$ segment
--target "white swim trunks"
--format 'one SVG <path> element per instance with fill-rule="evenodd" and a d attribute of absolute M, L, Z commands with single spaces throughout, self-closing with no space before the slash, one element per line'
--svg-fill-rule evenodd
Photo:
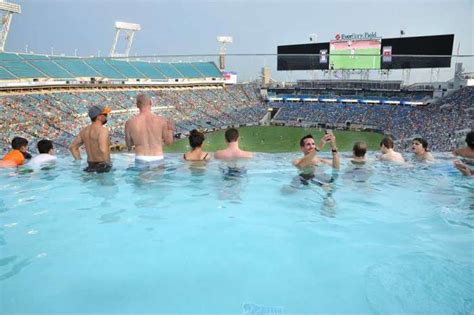
<path fill-rule="evenodd" d="M 152 156 L 136 155 L 135 158 L 135 166 L 140 167 L 152 167 L 159 166 L 163 165 L 164 156 L 162 155 L 156 156 Z"/>

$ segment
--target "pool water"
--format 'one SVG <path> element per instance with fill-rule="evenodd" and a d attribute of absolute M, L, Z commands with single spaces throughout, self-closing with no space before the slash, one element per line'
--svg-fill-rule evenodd
<path fill-rule="evenodd" d="M 133 167 L 133 156 L 126 154 L 113 155 L 114 171 L 107 174 L 87 174 L 82 171 L 85 163 L 73 162 L 70 157 L 62 157 L 54 168 L 29 172 L 22 170 L 0 170 L 0 314 L 29 313 L 50 314 L 57 313 L 224 313 L 247 314 L 340 313 L 441 313 L 471 314 L 474 310 L 474 180 L 464 177 L 454 169 L 448 156 L 440 154 L 436 165 L 412 164 L 400 166 L 375 162 L 364 169 L 355 169 L 344 160 L 340 171 L 334 175 L 329 168 L 319 169 L 321 182 L 334 177 L 333 184 L 320 186 L 316 181 L 300 181 L 290 162 L 299 154 L 262 154 L 244 165 L 237 166 L 247 171 L 228 173 L 228 166 L 213 160 L 208 165 L 184 163 L 178 154 L 167 154 L 165 167 L 153 170 L 138 170 Z"/>

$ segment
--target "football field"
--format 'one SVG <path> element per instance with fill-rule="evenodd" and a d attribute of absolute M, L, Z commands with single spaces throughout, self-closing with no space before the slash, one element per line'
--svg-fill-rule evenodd
<path fill-rule="evenodd" d="M 238 129 L 240 134 L 240 147 L 245 150 L 256 152 L 278 153 L 279 152 L 291 152 L 300 151 L 299 142 L 300 138 L 308 134 L 312 134 L 318 144 L 320 138 L 324 135 L 324 131 L 318 128 L 285 127 L 269 126 L 256 126 L 254 127 L 242 127 Z M 363 140 L 367 142 L 369 146 L 369 150 L 378 150 L 380 141 L 384 136 L 380 134 L 371 132 L 339 131 L 335 130 L 334 133 L 337 140 L 337 145 L 340 151 L 351 151 L 354 143 L 359 140 Z M 226 147 L 224 136 L 224 131 L 216 131 L 205 135 L 204 150 L 212 152 Z M 188 138 L 176 141 L 173 145 L 165 147 L 165 152 L 184 152 L 190 149 Z M 327 151 L 331 148 L 327 144 L 323 151 Z"/>

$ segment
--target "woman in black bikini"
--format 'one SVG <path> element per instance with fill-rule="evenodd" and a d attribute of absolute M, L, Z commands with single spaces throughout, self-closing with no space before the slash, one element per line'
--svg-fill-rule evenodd
<path fill-rule="evenodd" d="M 187 152 L 183 155 L 184 160 L 189 161 L 206 161 L 210 159 L 210 154 L 202 150 L 202 146 L 205 139 L 204 134 L 195 129 L 193 129 L 190 133 L 189 138 L 189 142 L 191 147 L 191 151 Z"/>

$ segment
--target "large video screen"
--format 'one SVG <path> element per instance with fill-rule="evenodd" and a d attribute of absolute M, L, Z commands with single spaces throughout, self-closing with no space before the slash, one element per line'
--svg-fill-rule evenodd
<path fill-rule="evenodd" d="M 293 70 L 323 70 L 328 69 L 329 43 L 314 43 L 312 44 L 291 45 L 279 46 L 278 47 L 277 69 L 286 71 Z"/>
<path fill-rule="evenodd" d="M 336 70 L 345 69 L 343 70 L 358 69 L 380 69 L 381 63 L 380 55 L 381 43 L 381 39 L 372 39 L 368 40 L 359 40 L 337 41 L 330 41 L 330 60 L 329 69 Z"/>
<path fill-rule="evenodd" d="M 453 48 L 454 34 L 442 35 L 381 39 L 367 39 L 340 41 L 334 41 L 323 43 L 278 46 L 278 71 L 294 70 L 359 69 L 399 69 L 422 68 L 445 68 L 451 66 L 451 56 Z"/>
<path fill-rule="evenodd" d="M 451 56 L 453 48 L 454 38 L 454 34 L 448 35 L 425 36 L 415 37 L 406 37 L 386 39 L 382 39 L 382 69 L 400 69 L 423 68 L 442 68 L 451 66 Z M 449 56 L 447 57 L 439 57 L 441 56 Z"/>

